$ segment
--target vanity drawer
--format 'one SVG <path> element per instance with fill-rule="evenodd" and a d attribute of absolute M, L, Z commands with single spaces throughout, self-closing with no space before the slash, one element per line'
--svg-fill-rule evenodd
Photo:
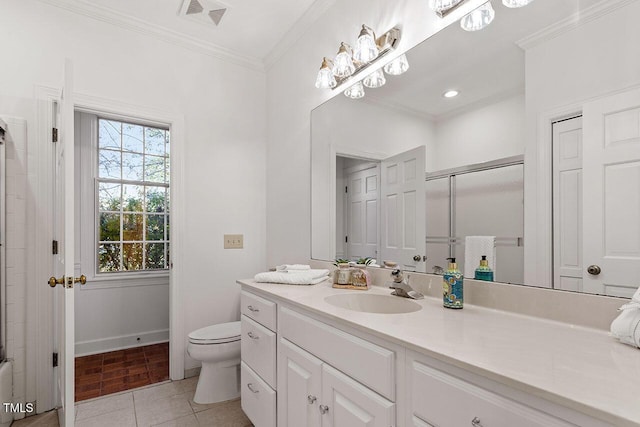
<path fill-rule="evenodd" d="M 415 426 L 468 426 L 475 425 L 489 427 L 568 427 L 573 425 L 504 397 L 414 360 L 407 360 L 407 377 L 410 382 L 409 396 L 410 415 Z"/>
<path fill-rule="evenodd" d="M 241 406 L 246 415 L 256 427 L 276 427 L 276 392 L 272 389 L 245 363 L 241 361 Z"/>
<path fill-rule="evenodd" d="M 279 315 L 280 332 L 282 336 L 336 368 L 390 400 L 395 402 L 395 352 L 369 342 L 289 309 L 281 307 Z"/>
<path fill-rule="evenodd" d="M 243 315 L 241 318 L 241 358 L 247 364 L 265 381 L 273 388 L 276 389 L 276 348 L 277 342 L 275 333 L 256 322 Z"/>
<path fill-rule="evenodd" d="M 241 295 L 241 313 L 268 328 L 274 331 L 276 330 L 276 305 L 275 303 L 258 296 L 242 290 Z"/>

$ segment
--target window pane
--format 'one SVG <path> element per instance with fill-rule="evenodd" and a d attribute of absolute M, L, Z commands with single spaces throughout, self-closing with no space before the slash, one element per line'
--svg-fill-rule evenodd
<path fill-rule="evenodd" d="M 169 156 L 170 152 L 170 132 L 168 129 L 166 132 L 166 155 Z"/>
<path fill-rule="evenodd" d="M 100 272 L 111 272 L 120 270 L 120 244 L 103 244 L 99 246 L 98 253 L 98 267 Z"/>
<path fill-rule="evenodd" d="M 108 148 L 121 149 L 121 123 L 119 122 L 100 119 L 99 122 L 99 128 L 98 132 L 99 136 L 99 148 Z"/>
<path fill-rule="evenodd" d="M 144 186 L 132 185 L 123 185 L 123 211 L 128 212 L 143 212 Z"/>
<path fill-rule="evenodd" d="M 99 178 L 106 178 L 121 179 L 121 152 L 117 151 L 105 150 L 99 150 Z"/>
<path fill-rule="evenodd" d="M 164 188 L 156 187 L 146 187 L 146 212 L 153 213 L 160 213 L 165 211 L 165 204 L 166 192 Z"/>
<path fill-rule="evenodd" d="M 170 255 L 170 244 L 168 241 L 166 244 L 166 268 L 168 268 L 171 266 Z M 168 234 L 167 235 L 168 237 Z"/>
<path fill-rule="evenodd" d="M 145 128 L 145 153 L 150 154 L 164 156 L 165 152 L 165 131 L 161 129 L 151 128 Z"/>
<path fill-rule="evenodd" d="M 170 158 L 167 157 L 166 159 L 165 168 L 165 174 L 166 178 L 164 182 L 169 183 L 170 179 Z"/>
<path fill-rule="evenodd" d="M 142 243 L 123 243 L 123 270 L 131 271 L 132 270 L 141 270 L 143 267 L 143 247 Z"/>
<path fill-rule="evenodd" d="M 170 236 L 170 226 L 169 215 L 166 215 L 165 221 L 166 233 L 166 239 L 169 240 Z"/>
<path fill-rule="evenodd" d="M 143 179 L 143 160 L 144 156 L 141 154 L 129 153 L 123 152 L 122 156 L 123 174 L 123 180 L 142 181 Z"/>
<path fill-rule="evenodd" d="M 105 183 L 99 183 L 99 209 L 102 211 L 119 211 L 121 204 L 121 184 Z"/>
<path fill-rule="evenodd" d="M 143 240 L 143 215 L 139 214 L 123 214 L 123 241 L 139 241 Z"/>
<path fill-rule="evenodd" d="M 100 241 L 120 241 L 120 214 L 102 213 L 100 215 L 100 226 L 99 224 Z"/>
<path fill-rule="evenodd" d="M 123 151 L 127 151 L 131 152 L 142 153 L 144 152 L 143 133 L 143 128 L 142 126 L 125 123 L 123 123 L 122 143 L 122 147 Z"/>
<path fill-rule="evenodd" d="M 165 268 L 165 247 L 164 243 L 154 243 L 146 245 L 146 269 L 161 269 Z"/>
<path fill-rule="evenodd" d="M 165 181 L 164 172 L 165 168 L 164 157 L 146 155 L 145 158 L 145 180 L 149 182 L 155 182 L 164 183 Z"/>
<path fill-rule="evenodd" d="M 146 240 L 164 240 L 164 215 L 147 215 L 146 232 Z"/>

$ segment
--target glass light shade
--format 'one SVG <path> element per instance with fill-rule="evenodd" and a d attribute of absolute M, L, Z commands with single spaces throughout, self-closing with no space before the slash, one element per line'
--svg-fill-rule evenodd
<path fill-rule="evenodd" d="M 362 82 L 358 82 L 353 85 L 344 91 L 344 95 L 352 99 L 358 99 L 364 97 L 365 94 L 364 89 Z"/>
<path fill-rule="evenodd" d="M 353 62 L 352 58 L 347 45 L 342 43 L 335 59 L 332 71 L 336 77 L 345 78 L 351 76 L 355 70 L 355 66 Z"/>
<path fill-rule="evenodd" d="M 334 88 L 337 84 L 336 80 L 331 69 L 330 62 L 325 57 L 317 76 L 315 87 L 321 89 L 327 89 Z"/>
<path fill-rule="evenodd" d="M 535 0 L 502 0 L 502 2 L 506 7 L 513 8 L 517 8 L 525 6 L 533 2 Z"/>
<path fill-rule="evenodd" d="M 378 69 L 364 79 L 363 83 L 365 87 L 372 88 L 378 88 L 383 86 L 386 82 L 386 80 L 382 69 Z"/>
<path fill-rule="evenodd" d="M 354 59 L 359 62 L 363 63 L 367 63 L 378 57 L 379 53 L 378 47 L 376 43 L 374 34 L 372 30 L 364 25 L 356 42 L 356 46 L 354 50 Z"/>
<path fill-rule="evenodd" d="M 493 20 L 495 16 L 495 12 L 490 2 L 486 3 L 463 17 L 460 22 L 462 28 L 466 31 L 476 31 L 481 30 L 489 25 Z"/>
<path fill-rule="evenodd" d="M 409 65 L 406 56 L 403 54 L 389 63 L 384 66 L 384 70 L 387 74 L 396 76 L 404 73 L 409 69 Z"/>
<path fill-rule="evenodd" d="M 429 0 L 429 7 L 434 11 L 438 13 L 445 11 L 455 6 L 461 2 L 463 0 Z"/>

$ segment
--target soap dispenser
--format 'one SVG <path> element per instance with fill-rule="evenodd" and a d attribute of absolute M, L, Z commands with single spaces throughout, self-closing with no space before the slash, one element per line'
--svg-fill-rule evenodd
<path fill-rule="evenodd" d="M 489 266 L 486 254 L 481 256 L 480 264 L 476 270 L 475 269 L 475 274 L 474 278 L 477 280 L 490 281 L 494 281 L 494 274 Z"/>
<path fill-rule="evenodd" d="M 449 262 L 448 269 L 444 272 L 443 279 L 443 304 L 445 308 L 462 309 L 463 307 L 463 274 L 458 270 L 455 258 L 448 258 Z"/>

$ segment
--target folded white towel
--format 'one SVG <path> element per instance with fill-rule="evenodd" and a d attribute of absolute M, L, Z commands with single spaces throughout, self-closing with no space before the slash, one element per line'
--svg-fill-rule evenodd
<path fill-rule="evenodd" d="M 495 236 L 466 236 L 465 241 L 464 275 L 464 277 L 473 279 L 475 276 L 475 271 L 479 264 L 480 260 L 483 255 L 487 256 L 489 267 L 494 271 L 494 281 L 496 277 L 496 261 Z"/>
<path fill-rule="evenodd" d="M 286 264 L 282 265 L 280 265 L 276 267 L 276 271 L 287 271 L 291 270 L 302 271 L 309 270 L 311 269 L 310 265 L 294 264 L 290 265 Z"/>
<path fill-rule="evenodd" d="M 267 272 L 256 274 L 254 278 L 256 282 L 288 284 L 295 285 L 314 285 L 329 279 L 329 270 L 314 270 L 317 271 L 324 271 L 324 274 L 319 275 L 312 270 L 309 270 L 312 272 L 302 272 L 294 274 L 282 272 Z"/>
<path fill-rule="evenodd" d="M 623 343 L 631 345 L 640 348 L 640 287 L 634 295 L 630 302 L 620 307 L 621 314 L 612 322 L 610 331 L 612 336 L 619 339 Z"/>

